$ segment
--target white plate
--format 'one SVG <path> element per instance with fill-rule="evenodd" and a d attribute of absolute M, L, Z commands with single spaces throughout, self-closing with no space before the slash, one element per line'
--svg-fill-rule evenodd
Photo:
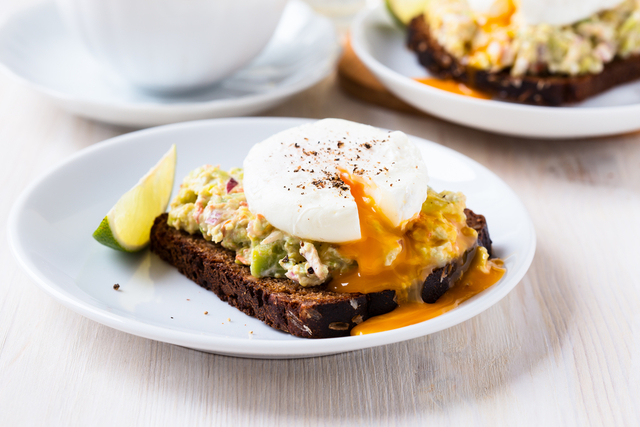
<path fill-rule="evenodd" d="M 70 112 L 93 119 L 120 125 L 140 127 L 213 117 L 227 117 L 251 114 L 271 107 L 320 81 L 334 69 L 340 50 L 337 33 L 329 20 L 316 14 L 300 0 L 292 0 L 287 7 L 275 34 L 263 52 L 245 68 L 211 88 L 179 96 L 158 96 L 138 90 L 114 75 L 108 75 L 85 50 L 79 41 L 66 32 L 53 2 L 41 3 L 11 17 L 0 30 L 0 64 L 8 71 Z"/>
<path fill-rule="evenodd" d="M 103 217 L 117 199 L 149 169 L 173 143 L 177 144 L 178 158 L 177 177 L 174 194 L 182 178 L 191 170 L 207 162 L 227 168 L 240 165 L 252 145 L 281 130 L 302 124 L 308 120 L 284 118 L 240 118 L 203 121 L 171 125 L 132 133 L 102 142 L 80 152 L 42 176 L 26 189 L 12 209 L 8 226 L 10 243 L 19 261 L 42 289 L 67 307 L 102 324 L 139 336 L 210 352 L 247 357 L 278 358 L 308 357 L 360 349 L 407 340 L 442 330 L 469 319 L 499 301 L 520 281 L 531 263 L 535 249 L 535 232 L 529 216 L 519 199 L 508 186 L 489 170 L 461 154 L 432 142 L 413 137 L 422 152 L 432 177 L 431 184 L 434 189 L 462 190 L 468 197 L 468 206 L 487 217 L 496 255 L 506 258 L 507 273 L 500 282 L 442 316 L 419 324 L 392 331 L 362 336 L 315 340 L 294 337 L 271 328 L 231 307 L 183 276 L 148 250 L 134 255 L 116 252 L 97 243 L 91 236 Z M 120 292 L 112 288 L 115 282 L 121 285 Z"/>
<path fill-rule="evenodd" d="M 419 63 L 416 55 L 405 46 L 405 31 L 393 23 L 384 6 L 363 11 L 355 19 L 352 28 L 352 46 L 358 57 L 377 78 L 393 93 L 406 102 L 432 115 L 460 124 L 492 132 L 527 137 L 550 138 L 569 138 L 601 136 L 640 130 L 640 81 L 629 83 L 615 88 L 579 104 L 565 107 L 549 107 L 526 105 L 496 100 L 481 100 L 451 93 L 419 83 L 412 79 L 419 77 L 429 77 L 428 73 Z"/>

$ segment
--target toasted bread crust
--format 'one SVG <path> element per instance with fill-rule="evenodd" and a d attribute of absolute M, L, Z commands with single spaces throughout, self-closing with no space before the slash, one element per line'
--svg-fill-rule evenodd
<path fill-rule="evenodd" d="M 490 93 L 500 98 L 523 103 L 553 106 L 579 102 L 605 91 L 615 86 L 640 78 L 640 54 L 624 59 L 616 59 L 606 65 L 601 73 L 576 76 L 550 75 L 513 77 L 508 70 L 497 72 L 490 72 L 463 65 L 452 55 L 447 52 L 432 36 L 428 25 L 422 15 L 413 19 L 408 27 L 407 44 L 410 49 L 416 52 L 419 62 L 435 76 L 444 79 L 453 79 L 460 81 L 473 88 Z"/>
<path fill-rule="evenodd" d="M 423 301 L 427 303 L 434 303 L 454 284 L 464 271 L 463 267 L 473 254 L 471 249 L 461 259 L 434 270 L 426 279 L 421 294 Z M 467 218 L 467 225 L 478 232 L 478 238 L 477 245 L 482 246 L 486 248 L 490 257 L 492 256 L 492 242 L 490 238 L 487 223 L 484 216 L 476 214 L 469 209 L 465 209 L 465 213 Z"/>
<path fill-rule="evenodd" d="M 252 276 L 247 266 L 236 264 L 234 253 L 197 235 L 192 235 L 168 226 L 166 213 L 156 218 L 151 231 L 151 251 L 157 254 L 164 260 L 176 267 L 181 273 L 201 286 L 215 293 L 219 298 L 249 315 L 257 318 L 270 326 L 296 336 L 307 338 L 322 338 L 347 336 L 352 328 L 370 317 L 390 312 L 398 306 L 394 290 L 368 294 L 350 294 L 327 291 L 324 287 L 303 287 L 288 279 L 262 278 L 258 279 Z M 479 231 L 478 243 L 490 249 L 491 245 L 484 217 L 467 210 L 468 224 Z M 449 288 L 451 280 L 447 281 L 447 276 L 439 272 L 438 288 L 433 295 L 436 299 Z M 425 287 L 430 286 L 429 277 L 425 283 Z"/>

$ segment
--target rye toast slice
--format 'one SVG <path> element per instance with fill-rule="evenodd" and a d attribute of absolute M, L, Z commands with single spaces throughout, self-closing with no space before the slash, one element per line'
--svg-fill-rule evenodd
<path fill-rule="evenodd" d="M 475 247 L 465 253 L 461 258 L 433 271 L 426 279 L 421 294 L 422 300 L 426 303 L 434 303 L 459 279 L 466 269 L 474 254 Z M 477 246 L 482 246 L 486 248 L 490 258 L 492 257 L 492 242 L 490 237 L 486 220 L 483 215 L 476 214 L 469 209 L 465 209 L 465 214 L 467 218 L 467 225 L 477 231 L 478 235 Z"/>
<path fill-rule="evenodd" d="M 207 241 L 200 235 L 192 235 L 168 226 L 166 213 L 156 218 L 151 231 L 151 250 L 176 268 L 184 275 L 204 288 L 213 292 L 222 300 L 273 327 L 296 336 L 307 338 L 323 338 L 348 336 L 352 328 L 370 317 L 390 312 L 397 307 L 395 291 L 386 291 L 368 294 L 349 294 L 327 291 L 323 286 L 313 287 L 303 287 L 288 279 L 256 278 L 251 275 L 249 267 L 235 263 L 235 254 L 217 244 Z M 453 283 L 453 274 L 444 274 L 439 268 L 426 280 L 424 288 L 434 289 L 428 295 L 437 300 Z M 466 209 L 468 225 L 479 232 L 478 244 L 492 250 L 485 218 Z"/>
<path fill-rule="evenodd" d="M 510 75 L 509 70 L 503 70 L 499 72 L 489 72 L 464 65 L 440 45 L 432 35 L 423 15 L 413 19 L 408 26 L 407 44 L 410 49 L 416 52 L 419 62 L 433 75 L 442 79 L 453 79 L 464 83 L 472 88 L 492 94 L 496 97 L 521 103 L 554 106 L 579 102 L 603 92 L 615 86 L 640 78 L 640 54 L 624 59 L 616 59 L 606 65 L 601 73 L 576 76 L 549 75 L 515 77 Z"/>

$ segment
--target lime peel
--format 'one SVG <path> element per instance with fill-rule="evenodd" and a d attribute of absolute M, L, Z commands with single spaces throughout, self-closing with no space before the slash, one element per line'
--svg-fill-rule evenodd
<path fill-rule="evenodd" d="M 170 149 L 148 173 L 140 179 L 134 187 L 122 196 L 104 218 L 92 236 L 101 244 L 120 251 L 129 252 L 136 252 L 148 246 L 151 227 L 156 217 L 163 213 L 169 204 L 175 176 L 176 157 L 176 148 L 173 144 Z"/>
<path fill-rule="evenodd" d="M 114 237 L 109 226 L 108 217 L 105 216 L 101 222 L 99 226 L 93 234 L 93 237 L 100 243 L 113 249 L 126 252 L 131 252 L 121 246 Z"/>

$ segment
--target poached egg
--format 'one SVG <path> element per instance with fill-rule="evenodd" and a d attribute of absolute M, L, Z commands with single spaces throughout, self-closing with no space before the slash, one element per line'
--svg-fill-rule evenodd
<path fill-rule="evenodd" d="M 560 26 L 573 24 L 594 14 L 604 10 L 614 8 L 620 4 L 625 0 L 513 0 L 512 2 L 522 22 L 530 25 L 547 24 L 556 26 Z M 505 3 L 505 0 L 467 0 L 468 4 L 474 12 L 480 15 L 492 15 L 500 3 Z"/>
<path fill-rule="evenodd" d="M 361 239 L 361 221 L 356 201 L 351 190 L 354 185 L 371 198 L 378 211 L 386 217 L 392 227 L 399 227 L 419 213 L 428 191 L 428 173 L 420 152 L 403 132 L 383 130 L 366 125 L 338 119 L 326 119 L 283 131 L 257 144 L 251 149 L 244 162 L 244 188 L 249 208 L 253 213 L 264 216 L 273 226 L 299 238 L 332 243 L 354 242 Z"/>

